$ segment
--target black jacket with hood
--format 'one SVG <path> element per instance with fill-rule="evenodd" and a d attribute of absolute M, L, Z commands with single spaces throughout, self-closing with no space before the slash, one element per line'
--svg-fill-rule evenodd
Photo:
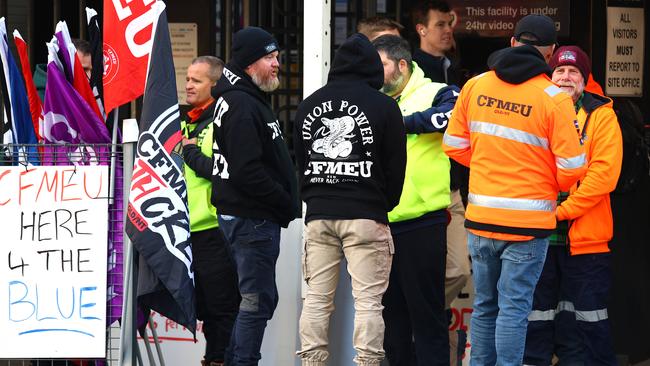
<path fill-rule="evenodd" d="M 551 76 L 552 71 L 542 55 L 534 46 L 528 45 L 521 45 L 523 46 L 505 48 L 494 52 L 488 58 L 487 64 L 490 69 L 495 71 L 496 75 L 502 80 L 511 84 L 520 84 L 540 74 L 545 74 Z"/>
<path fill-rule="evenodd" d="M 336 53 L 326 85 L 312 94 L 299 105 L 294 126 L 295 151 L 299 172 L 302 199 L 307 203 L 306 222 L 315 219 L 370 219 L 387 224 L 387 213 L 399 203 L 404 177 L 406 162 L 406 138 L 401 112 L 396 102 L 391 98 L 378 91 L 383 85 L 384 76 L 383 67 L 378 53 L 366 37 L 356 33 L 343 43 Z"/>
<path fill-rule="evenodd" d="M 277 223 L 284 227 L 300 214 L 295 170 L 278 122 L 273 113 L 266 93 L 262 92 L 253 82 L 250 76 L 234 63 L 228 63 L 223 70 L 223 75 L 218 84 L 212 90 L 213 97 L 217 100 L 214 112 L 214 133 L 212 183 L 212 201 L 220 214 L 230 215 L 247 218 L 266 219 Z"/>

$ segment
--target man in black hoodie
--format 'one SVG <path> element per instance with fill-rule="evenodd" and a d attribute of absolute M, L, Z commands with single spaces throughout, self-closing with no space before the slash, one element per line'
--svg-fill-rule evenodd
<path fill-rule="evenodd" d="M 231 61 L 223 68 L 223 76 L 212 92 L 217 101 L 213 118 L 214 130 L 212 184 L 212 202 L 217 208 L 219 224 L 229 244 L 237 269 L 241 302 L 225 360 L 227 365 L 256 365 L 261 357 L 260 349 L 267 321 L 271 318 L 278 302 L 278 294 L 275 282 L 275 266 L 279 253 L 280 227 L 286 227 L 299 213 L 295 171 L 279 125 L 271 108 L 267 94 L 279 86 L 278 44 L 272 35 L 260 28 L 248 27 L 239 31 L 234 35 Z"/>
<path fill-rule="evenodd" d="M 352 282 L 352 292 L 355 303 L 355 314 L 353 344 L 357 352 L 355 362 L 359 365 L 378 365 L 384 357 L 383 342 L 384 330 L 382 298 L 387 288 L 394 248 L 386 214 L 399 203 L 406 165 L 405 134 L 401 112 L 394 100 L 378 91 L 382 87 L 384 75 L 381 60 L 366 36 L 358 33 L 351 37 L 337 50 L 327 84 L 302 102 L 297 110 L 295 128 L 295 152 L 300 174 L 301 197 L 307 203 L 303 273 L 308 288 L 300 321 L 301 349 L 297 352 L 305 366 L 325 366 L 329 354 L 327 350 L 329 320 L 334 307 L 334 295 L 338 280 L 338 265 L 345 255 Z"/>

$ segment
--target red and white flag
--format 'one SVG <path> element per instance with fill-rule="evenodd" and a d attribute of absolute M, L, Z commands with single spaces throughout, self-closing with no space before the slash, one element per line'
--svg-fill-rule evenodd
<path fill-rule="evenodd" d="M 117 107 L 142 95 L 144 91 L 148 61 L 152 46 L 152 27 L 157 18 L 157 14 L 151 7 L 157 0 L 141 0 L 137 1 L 117 0 L 104 0 L 104 11 L 103 30 L 104 42 L 103 47 L 104 69 L 103 79 L 104 91 L 104 102 L 106 114 Z"/>

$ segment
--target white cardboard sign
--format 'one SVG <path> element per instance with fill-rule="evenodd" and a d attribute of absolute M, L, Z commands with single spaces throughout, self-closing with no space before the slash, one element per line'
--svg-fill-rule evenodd
<path fill-rule="evenodd" d="M 16 166 L 0 168 L 0 221 L 1 225 L 0 258 L 0 358 L 105 358 L 106 336 L 106 291 L 108 212 L 108 168 L 104 166 Z"/>

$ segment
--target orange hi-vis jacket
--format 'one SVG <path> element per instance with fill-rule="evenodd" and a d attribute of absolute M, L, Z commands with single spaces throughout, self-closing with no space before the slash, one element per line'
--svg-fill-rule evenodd
<path fill-rule="evenodd" d="M 498 77 L 496 71 L 489 71 L 468 81 L 460 93 L 443 140 L 443 149 L 452 158 L 470 168 L 469 193 L 465 224 L 467 228 L 485 232 L 506 234 L 516 236 L 548 237 L 556 226 L 556 201 L 558 190 L 568 190 L 584 172 L 585 155 L 576 132 L 576 116 L 571 98 L 552 82 L 545 73 L 539 73 L 517 84 L 508 83 Z"/>
<path fill-rule="evenodd" d="M 580 179 L 578 183 L 571 188 L 569 196 L 557 209 L 557 220 L 569 220 L 570 224 L 569 234 L 570 250 L 572 255 L 610 252 L 608 244 L 613 235 L 613 221 L 609 194 L 615 189 L 621 169 L 623 150 L 621 133 L 618 121 L 609 98 L 585 92 L 582 102 L 582 106 L 578 112 L 578 118 L 581 137 L 584 142 L 588 163 L 586 172 Z"/>

